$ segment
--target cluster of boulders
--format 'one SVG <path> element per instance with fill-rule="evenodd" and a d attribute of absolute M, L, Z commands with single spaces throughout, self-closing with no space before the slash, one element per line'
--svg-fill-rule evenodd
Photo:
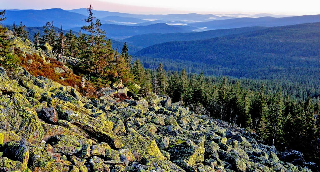
<path fill-rule="evenodd" d="M 257 141 L 254 135 L 243 129 L 231 125 L 225 122 L 211 118 L 205 115 L 197 114 L 184 107 L 179 103 L 173 103 L 169 97 L 153 95 L 147 100 L 137 96 L 124 88 L 111 89 L 107 88 L 100 91 L 99 98 L 87 98 L 81 95 L 73 88 L 63 86 L 44 77 L 33 77 L 24 69 L 18 70 L 14 77 L 9 78 L 4 69 L 0 67 L 0 171 L 156 171 L 160 172 L 171 171 L 312 171 L 307 168 L 315 165 L 305 162 L 301 153 L 296 151 L 279 152 L 272 146 L 264 145 Z"/>

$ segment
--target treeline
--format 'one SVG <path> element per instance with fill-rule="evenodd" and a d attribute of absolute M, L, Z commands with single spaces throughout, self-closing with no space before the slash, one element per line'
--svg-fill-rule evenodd
<path fill-rule="evenodd" d="M 272 81 L 264 81 L 233 79 L 225 77 L 207 77 L 202 74 L 198 75 L 194 74 L 187 74 L 184 69 L 180 72 L 166 73 L 162 64 L 155 71 L 151 72 L 151 78 L 148 76 L 146 80 L 152 80 L 152 91 L 159 94 L 165 94 L 171 97 L 173 102 L 181 101 L 187 106 L 199 114 L 207 114 L 214 118 L 221 119 L 237 125 L 257 134 L 264 142 L 270 145 L 274 145 L 281 150 L 289 149 L 293 149 L 301 151 L 306 155 L 307 159 L 319 163 L 320 159 L 319 155 L 320 151 L 319 147 L 320 145 L 319 139 L 320 133 L 320 121 L 318 116 L 320 108 L 320 100 L 308 98 L 304 100 L 291 94 L 291 90 L 282 89 Z M 138 71 L 133 75 L 143 81 L 143 76 Z M 142 66 L 136 62 L 134 66 Z M 145 71 L 142 67 L 141 71 Z"/>
<path fill-rule="evenodd" d="M 167 74 L 162 65 L 160 65 L 157 70 L 152 72 L 152 77 L 146 80 L 153 80 L 152 88 L 153 92 L 170 96 L 174 102 L 181 101 L 193 110 L 200 114 L 207 114 L 214 118 L 221 119 L 237 125 L 257 134 L 264 142 L 270 145 L 274 145 L 281 150 L 289 149 L 293 149 L 301 151 L 306 155 L 307 159 L 319 163 L 320 159 L 319 155 L 320 151 L 319 147 L 320 145 L 319 139 L 320 133 L 320 121 L 318 116 L 320 108 L 320 100 L 308 98 L 306 100 L 290 95 L 291 90 L 285 90 L 279 89 L 279 85 L 272 85 L 273 81 L 266 81 L 266 87 L 263 82 L 252 80 L 229 79 L 225 77 L 216 78 L 212 77 L 205 77 L 203 74 L 197 75 L 186 74 L 185 70 L 179 73 L 177 72 Z M 141 77 L 138 72 L 134 77 Z"/>

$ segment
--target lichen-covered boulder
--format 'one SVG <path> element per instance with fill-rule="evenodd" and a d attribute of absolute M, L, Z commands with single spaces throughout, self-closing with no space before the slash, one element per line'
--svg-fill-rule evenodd
<path fill-rule="evenodd" d="M 23 169 L 25 169 L 26 170 L 23 164 L 19 161 L 15 161 L 10 159 L 6 157 L 0 157 L 0 170 L 1 172 L 4 171 L 2 172 L 17 171 Z"/>
<path fill-rule="evenodd" d="M 38 113 L 38 117 L 45 121 L 46 122 L 53 124 L 56 124 L 58 121 L 58 114 L 56 110 L 54 109 L 56 108 L 50 107 L 46 108 L 44 108 L 40 111 Z"/>
<path fill-rule="evenodd" d="M 164 160 L 165 158 L 162 154 L 160 150 L 157 145 L 156 141 L 154 140 L 152 140 L 142 136 L 138 133 L 132 129 L 129 130 L 130 134 L 131 135 L 120 137 L 123 145 L 123 148 L 128 149 L 133 153 L 137 154 L 137 156 L 139 156 L 142 158 L 150 160 L 152 159 L 159 160 Z"/>
<path fill-rule="evenodd" d="M 188 169 L 189 170 L 194 168 L 193 166 L 197 164 L 197 163 L 201 163 L 204 162 L 204 154 L 205 152 L 204 143 L 202 143 L 199 145 L 197 145 L 190 140 L 177 140 L 176 142 L 171 144 L 168 149 L 168 151 L 170 154 L 171 160 L 176 163 L 181 167 L 187 170 Z"/>
<path fill-rule="evenodd" d="M 55 152 L 70 156 L 74 155 L 80 157 L 84 158 L 85 157 L 89 157 L 90 155 L 90 148 L 92 144 L 92 141 L 85 138 L 79 136 L 69 135 L 57 135 L 59 136 L 54 136 L 48 139 L 47 142 L 49 144 L 53 146 L 54 152 Z"/>
<path fill-rule="evenodd" d="M 3 153 L 3 157 L 6 157 L 14 161 L 18 161 L 22 163 L 21 169 L 27 169 L 27 166 L 29 158 L 29 148 L 26 141 L 24 139 L 18 142 L 9 142 L 5 143 L 3 147 L 4 151 Z"/>
<path fill-rule="evenodd" d="M 91 150 L 90 154 L 93 156 L 99 156 L 103 157 L 106 156 L 106 151 L 107 149 L 111 149 L 111 147 L 106 143 L 99 143 L 101 144 L 93 145 L 91 146 L 90 150 Z"/>
<path fill-rule="evenodd" d="M 90 166 L 93 172 L 94 171 L 108 172 L 110 171 L 109 166 L 104 163 L 104 162 L 105 161 L 100 158 L 96 156 L 94 156 L 90 159 L 89 164 L 90 162 Z"/>

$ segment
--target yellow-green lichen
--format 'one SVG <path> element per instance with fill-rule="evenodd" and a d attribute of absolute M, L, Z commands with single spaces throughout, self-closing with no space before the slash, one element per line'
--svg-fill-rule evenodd
<path fill-rule="evenodd" d="M 0 131 L 0 145 L 3 145 L 4 141 L 4 133 L 1 133 Z"/>
<path fill-rule="evenodd" d="M 199 146 L 195 148 L 194 152 L 188 159 L 187 164 L 190 166 L 192 166 L 196 164 L 197 163 L 202 163 L 204 161 L 204 157 L 205 149 L 204 147 L 199 145 Z"/>
<path fill-rule="evenodd" d="M 155 141 L 154 139 L 147 148 L 147 152 L 146 153 L 153 157 L 157 158 L 159 160 L 164 160 L 165 158 L 162 154 Z"/>
<path fill-rule="evenodd" d="M 225 137 L 223 137 L 220 142 L 222 143 L 220 144 L 225 144 L 225 146 L 227 142 L 227 138 Z"/>

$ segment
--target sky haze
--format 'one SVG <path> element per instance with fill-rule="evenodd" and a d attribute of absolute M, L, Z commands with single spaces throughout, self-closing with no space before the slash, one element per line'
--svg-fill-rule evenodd
<path fill-rule="evenodd" d="M 311 15 L 320 14 L 320 1 L 314 0 L 306 0 L 302 1 L 292 0 L 225 0 L 193 0 L 189 1 L 183 0 L 116 0 L 118 1 L 110 0 L 56 0 L 52 1 L 36 0 L 0 0 L 1 8 L 4 9 L 48 9 L 53 8 L 72 9 L 85 8 L 92 4 L 93 8 L 97 10 L 132 13 L 147 14 L 157 14 L 180 13 L 191 13 L 214 14 L 230 14 L 234 13 L 255 14 L 265 13 L 287 15 Z"/>

